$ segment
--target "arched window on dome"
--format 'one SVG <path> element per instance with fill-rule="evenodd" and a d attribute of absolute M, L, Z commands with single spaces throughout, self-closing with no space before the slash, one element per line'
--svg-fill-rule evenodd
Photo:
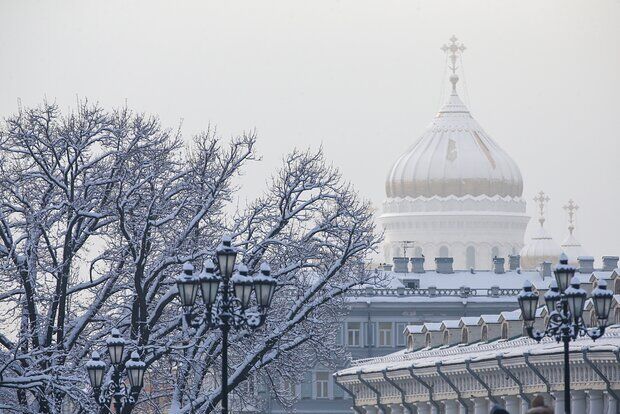
<path fill-rule="evenodd" d="M 496 257 L 500 257 L 500 251 L 498 247 L 496 246 L 492 248 L 491 253 L 491 259 L 495 258 Z"/>
<path fill-rule="evenodd" d="M 430 332 L 426 334 L 426 347 L 430 347 L 431 345 L 431 336 Z"/>
<path fill-rule="evenodd" d="M 444 345 L 448 345 L 449 343 L 449 332 L 447 329 L 445 332 L 444 330 L 444 334 L 443 343 Z"/>
<path fill-rule="evenodd" d="M 407 339 L 407 347 L 409 351 L 413 351 L 414 347 L 414 341 L 412 336 L 409 336 Z"/>
<path fill-rule="evenodd" d="M 476 252 L 474 247 L 473 246 L 469 246 L 466 250 L 466 268 L 469 269 L 475 269 L 476 267 Z"/>
<path fill-rule="evenodd" d="M 501 338 L 504 339 L 508 339 L 508 325 L 507 323 L 503 323 L 502 326 Z"/>
<path fill-rule="evenodd" d="M 483 341 L 488 341 L 488 328 L 485 324 L 482 328 L 481 339 Z"/>
<path fill-rule="evenodd" d="M 467 344 L 469 341 L 469 332 L 467 327 L 463 327 L 462 331 L 461 340 L 461 341 L 463 344 Z"/>
<path fill-rule="evenodd" d="M 423 255 L 423 250 L 420 246 L 416 246 L 414 249 L 414 257 L 422 257 Z"/>
<path fill-rule="evenodd" d="M 449 248 L 446 246 L 442 246 L 439 248 L 439 252 L 438 257 L 450 257 L 449 254 Z"/>

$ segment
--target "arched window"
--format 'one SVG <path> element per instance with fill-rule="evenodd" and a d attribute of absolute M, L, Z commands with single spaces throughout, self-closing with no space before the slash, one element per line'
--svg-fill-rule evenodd
<path fill-rule="evenodd" d="M 439 257 L 449 257 L 449 248 L 446 246 L 441 246 L 439 250 L 438 258 Z"/>
<path fill-rule="evenodd" d="M 469 246 L 466 250 L 466 268 L 469 269 L 475 269 L 476 267 L 476 252 L 474 247 L 473 246 Z"/>
<path fill-rule="evenodd" d="M 508 339 L 508 325 L 507 323 L 503 323 L 502 325 L 502 329 L 501 338 L 504 339 Z"/>
<path fill-rule="evenodd" d="M 407 347 L 409 351 L 413 351 L 414 347 L 414 341 L 412 336 L 409 336 L 407 339 Z"/>
<path fill-rule="evenodd" d="M 491 259 L 495 258 L 496 257 L 500 257 L 500 251 L 498 247 L 496 246 L 492 248 L 491 253 Z"/>
<path fill-rule="evenodd" d="M 615 324 L 620 324 L 620 307 L 619 307 L 615 309 Z"/>
<path fill-rule="evenodd" d="M 445 331 L 444 332 L 444 336 L 443 341 L 444 345 L 448 345 L 449 343 L 449 331 L 447 330 Z"/>
<path fill-rule="evenodd" d="M 426 346 L 429 347 L 431 346 L 431 336 L 430 332 L 426 334 Z"/>
<path fill-rule="evenodd" d="M 423 255 L 423 250 L 420 246 L 416 246 L 414 249 L 414 257 L 422 257 Z"/>
<path fill-rule="evenodd" d="M 616 279 L 614 283 L 615 283 L 615 290 L 614 288 L 615 294 L 620 294 L 620 279 Z"/>
<path fill-rule="evenodd" d="M 482 328 L 482 330 L 481 337 L 482 341 L 488 341 L 488 328 L 485 324 Z"/>
<path fill-rule="evenodd" d="M 469 342 L 469 334 L 467 326 L 462 329 L 462 335 L 461 342 L 465 344 Z"/>

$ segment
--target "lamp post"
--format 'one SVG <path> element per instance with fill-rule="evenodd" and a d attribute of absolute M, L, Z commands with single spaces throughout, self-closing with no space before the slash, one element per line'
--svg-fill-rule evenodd
<path fill-rule="evenodd" d="M 145 362 L 141 361 L 137 351 L 131 352 L 131 359 L 123 364 L 123 355 L 126 342 L 121 336 L 117 329 L 112 329 L 111 336 L 107 338 L 106 343 L 111 364 L 113 369 L 110 380 L 104 384 L 104 378 L 107 368 L 106 363 L 102 360 L 100 354 L 96 351 L 92 351 L 91 360 L 86 363 L 86 368 L 94 395 L 96 401 L 101 408 L 111 413 L 110 407 L 112 403 L 116 413 L 120 414 L 126 406 L 135 404 L 134 393 L 143 386 L 144 375 L 146 368 Z M 123 370 L 129 382 L 129 388 L 126 386 L 122 376 Z"/>
<path fill-rule="evenodd" d="M 545 303 L 550 314 L 548 324 L 543 332 L 534 329 L 533 325 L 535 321 L 539 298 L 539 294 L 533 291 L 532 284 L 527 280 L 524 285 L 523 290 L 519 295 L 518 299 L 526 329 L 529 336 L 539 342 L 546 337 L 554 338 L 558 343 L 563 341 L 564 349 L 564 405 L 566 414 L 571 414 L 569 351 L 570 342 L 580 336 L 589 336 L 593 341 L 604 335 L 613 298 L 613 292 L 607 289 L 606 283 L 603 279 L 599 280 L 597 288 L 592 291 L 591 296 L 598 321 L 598 327 L 588 327 L 582 317 L 587 297 L 586 291 L 581 288 L 579 280 L 575 274 L 576 268 L 569 265 L 567 255 L 561 254 L 559 263 L 554 270 L 555 280 L 551 283 L 549 291 L 544 296 Z"/>
<path fill-rule="evenodd" d="M 237 329 L 244 328 L 256 329 L 264 324 L 268 308 L 270 307 L 277 282 L 270 274 L 270 267 L 266 262 L 261 265 L 259 275 L 249 276 L 247 265 L 241 264 L 235 268 L 237 249 L 233 247 L 231 237 L 225 236 L 216 251 L 215 257 L 217 264 L 217 269 L 212 259 L 205 260 L 203 272 L 196 277 L 193 273 L 194 267 L 189 263 L 183 264 L 183 272 L 176 280 L 177 286 L 186 324 L 194 329 L 204 325 L 208 329 L 220 329 L 222 337 L 221 407 L 221 414 L 228 414 L 228 335 L 231 328 Z M 200 290 L 205 312 L 200 316 L 193 311 Z M 252 294 L 254 290 L 256 306 L 252 306 Z"/>

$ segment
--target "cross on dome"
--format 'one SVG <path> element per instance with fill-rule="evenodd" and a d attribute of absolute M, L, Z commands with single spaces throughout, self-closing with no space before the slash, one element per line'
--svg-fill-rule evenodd
<path fill-rule="evenodd" d="M 568 212 L 569 227 L 568 228 L 571 235 L 572 235 L 575 228 L 575 218 L 576 212 L 579 208 L 579 207 L 571 198 L 563 208 Z"/>
<path fill-rule="evenodd" d="M 458 68 L 456 65 L 457 60 L 462 54 L 466 49 L 463 43 L 459 43 L 457 38 L 453 35 L 450 39 L 450 43 L 442 46 L 441 50 L 444 51 L 450 60 L 451 64 L 448 64 L 448 68 L 452 71 L 452 75 L 450 77 L 450 81 L 452 84 L 452 89 L 454 93 L 456 90 L 456 84 L 460 78 L 456 75 L 456 71 Z"/>
<path fill-rule="evenodd" d="M 539 211 L 539 221 L 541 225 L 541 228 L 544 224 L 545 220 L 544 214 L 546 205 L 550 200 L 550 198 L 541 190 L 538 194 L 533 200 L 537 203 L 538 203 Z"/>

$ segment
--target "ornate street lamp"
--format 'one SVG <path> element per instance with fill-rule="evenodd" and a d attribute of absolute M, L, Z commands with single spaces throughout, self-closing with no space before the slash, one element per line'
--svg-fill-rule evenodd
<path fill-rule="evenodd" d="M 95 399 L 98 405 L 109 412 L 112 403 L 116 413 L 120 414 L 126 405 L 131 405 L 135 404 L 135 395 L 143 385 L 143 380 L 146 367 L 145 363 L 139 359 L 139 354 L 135 351 L 132 352 L 130 360 L 123 365 L 123 354 L 126 341 L 120 336 L 120 332 L 116 329 L 112 329 L 111 335 L 106 341 L 109 355 L 113 370 L 111 375 L 111 379 L 104 384 L 104 379 L 107 366 L 97 351 L 92 351 L 91 360 L 86 363 L 86 368 Z M 126 386 L 122 378 L 123 369 L 129 381 L 130 387 Z"/>
<path fill-rule="evenodd" d="M 256 329 L 263 325 L 266 319 L 267 311 L 271 303 L 277 282 L 271 275 L 269 264 L 263 263 L 260 268 L 260 275 L 250 276 L 246 264 L 240 264 L 235 271 L 235 263 L 238 250 L 232 246 L 232 239 L 225 235 L 215 254 L 216 266 L 210 258 L 205 261 L 203 272 L 197 277 L 193 275 L 193 266 L 186 262 L 183 267 L 183 273 L 176 280 L 186 325 L 196 329 L 203 325 L 208 329 L 219 329 L 222 335 L 221 414 L 228 414 L 228 345 L 228 334 L 231 328 L 239 329 L 244 328 Z M 194 313 L 198 289 L 200 290 L 204 307 L 204 315 L 198 315 Z M 252 294 L 254 290 L 256 306 L 252 307 Z"/>
<path fill-rule="evenodd" d="M 544 295 L 545 302 L 550 314 L 546 329 L 541 332 L 533 328 L 538 300 L 538 294 L 533 291 L 531 283 L 526 281 L 518 299 L 526 329 L 529 336 L 539 342 L 546 337 L 550 337 L 564 344 L 564 398 L 565 414 L 571 414 L 569 351 L 570 342 L 580 336 L 587 336 L 594 340 L 604 335 L 614 294 L 608 289 L 605 280 L 599 280 L 597 288 L 593 290 L 591 296 L 598 321 L 598 327 L 588 327 L 582 317 L 588 293 L 580 287 L 579 279 L 575 275 L 576 269 L 568 264 L 568 258 L 564 253 L 560 257 L 560 262 L 554 271 L 556 281 L 552 282 L 549 291 Z"/>

